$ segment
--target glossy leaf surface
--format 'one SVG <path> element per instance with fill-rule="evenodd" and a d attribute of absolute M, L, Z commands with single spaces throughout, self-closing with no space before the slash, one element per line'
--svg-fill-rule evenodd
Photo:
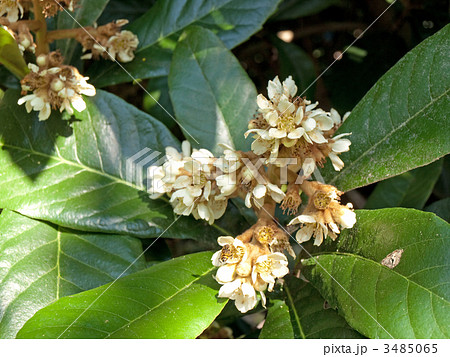
<path fill-rule="evenodd" d="M 448 338 L 450 334 L 450 286 L 449 282 L 450 270 L 449 262 L 450 250 L 450 225 L 433 214 L 409 209 L 395 208 L 369 211 L 359 211 L 357 223 L 354 228 L 341 233 L 335 251 L 325 251 L 305 261 L 306 266 L 302 271 L 305 275 L 329 302 L 332 307 L 337 309 L 350 325 L 364 335 L 371 338 Z M 380 263 L 387 255 L 399 250 L 404 250 L 392 269 Z"/>
<path fill-rule="evenodd" d="M 177 258 L 170 261 L 155 265 L 147 269 L 120 279 L 113 284 L 106 285 L 71 297 L 64 298 L 38 312 L 22 329 L 18 334 L 18 338 L 184 338 L 195 338 L 210 325 L 223 308 L 227 300 L 216 297 L 219 286 L 212 277 L 214 268 L 211 263 L 211 252 L 203 252 Z"/>
<path fill-rule="evenodd" d="M 231 53 L 211 31 L 195 26 L 186 31 L 186 35 L 180 40 L 175 51 L 169 77 L 169 89 L 176 116 L 183 128 L 186 136 L 193 145 L 208 149 L 217 154 L 224 150 L 218 147 L 219 143 L 226 144 L 240 150 L 246 150 L 251 142 L 243 137 L 249 122 L 256 110 L 256 90 L 252 82 L 240 65 L 238 61 Z M 219 62 L 221 66 L 220 72 L 216 69 Z"/>
<path fill-rule="evenodd" d="M 450 24 L 434 35 L 428 38 L 407 54 L 378 81 L 354 109 L 348 119 L 339 130 L 338 133 L 352 132 L 350 139 L 352 143 L 350 151 L 340 155 L 346 166 L 336 174 L 329 165 L 324 172 L 325 181 L 334 185 L 343 190 L 349 190 L 388 178 L 434 161 L 450 152 L 450 142 L 448 138 L 449 124 L 446 116 L 450 110 L 449 92 L 450 88 L 450 74 L 448 56 L 450 49 Z"/>
<path fill-rule="evenodd" d="M 33 316 L 35 312 L 64 296 L 71 295 L 103 285 L 112 281 L 123 274 L 124 276 L 145 268 L 145 259 L 141 257 L 142 245 L 138 239 L 121 235 L 89 234 L 65 229 L 28 218 L 5 209 L 0 216 L 0 229 L 2 233 L 0 239 L 0 338 L 13 338 L 26 321 Z"/>

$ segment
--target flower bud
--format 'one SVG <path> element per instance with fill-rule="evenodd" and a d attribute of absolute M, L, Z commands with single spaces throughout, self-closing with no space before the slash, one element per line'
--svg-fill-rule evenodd
<path fill-rule="evenodd" d="M 41 67 L 45 66 L 47 62 L 46 57 L 46 55 L 42 55 L 44 54 L 40 55 L 36 58 L 36 62 L 39 67 Z"/>
<path fill-rule="evenodd" d="M 51 89 L 56 92 L 57 92 L 61 91 L 64 87 L 64 83 L 58 78 L 57 78 L 53 80 L 51 84 Z"/>

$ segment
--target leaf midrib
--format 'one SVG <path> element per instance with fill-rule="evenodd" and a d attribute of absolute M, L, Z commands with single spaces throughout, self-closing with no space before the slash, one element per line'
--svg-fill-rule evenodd
<path fill-rule="evenodd" d="M 299 329 L 300 334 L 303 339 L 306 339 L 306 337 L 301 324 L 300 318 L 297 312 L 289 287 L 285 283 L 284 289 L 285 291 L 290 304 L 292 306 L 292 310 Z"/>
<path fill-rule="evenodd" d="M 365 152 L 360 155 L 340 172 L 335 175 L 330 181 L 330 185 L 336 182 L 338 178 L 348 171 L 352 167 L 370 152 L 372 151 L 382 143 L 392 136 L 395 132 L 399 130 L 405 126 L 418 115 L 450 92 L 449 88 L 440 95 L 434 98 L 426 105 L 413 115 L 403 122 L 397 127 L 388 134 L 382 139 L 372 146 L 368 148 Z M 364 185 L 356 186 L 351 185 L 353 190 Z M 392 87 L 392 82 L 391 85 Z"/>
<path fill-rule="evenodd" d="M 107 178 L 112 181 L 131 187 L 139 191 L 146 192 L 141 190 L 142 189 L 130 182 L 128 182 L 110 174 L 104 172 L 87 166 L 81 163 L 77 163 L 68 160 L 60 156 L 54 156 L 33 150 L 34 149 L 28 149 L 9 144 L 4 143 L 0 143 L 0 147 L 4 147 L 24 152 L 29 153 L 33 155 L 39 156 L 55 160 L 67 165 L 71 166 L 76 167 L 85 171 L 91 172 L 100 176 Z"/>
<path fill-rule="evenodd" d="M 210 82 L 203 69 L 201 65 L 196 53 L 191 46 L 191 45 L 190 41 L 186 41 L 187 45 L 189 49 L 193 55 L 195 61 L 207 85 L 214 100 L 215 106 L 220 112 L 222 118 L 225 123 L 227 123 L 226 127 L 228 136 L 233 144 L 234 148 L 236 146 L 232 138 L 228 124 L 224 114 L 222 108 L 219 104 L 217 100 L 216 94 L 212 87 Z M 217 47 L 215 46 L 215 48 L 219 48 Z"/>

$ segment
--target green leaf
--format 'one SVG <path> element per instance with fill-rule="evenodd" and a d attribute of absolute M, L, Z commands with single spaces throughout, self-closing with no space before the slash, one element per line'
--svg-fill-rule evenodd
<path fill-rule="evenodd" d="M 76 5 L 73 12 L 68 10 L 64 11 L 60 11 L 57 17 L 57 29 L 71 29 L 80 28 L 83 26 L 93 26 L 97 19 L 98 19 L 110 0 L 79 0 Z M 56 46 L 64 57 L 66 63 L 71 63 L 76 51 L 78 42 L 74 39 L 56 40 Z"/>
<path fill-rule="evenodd" d="M 266 319 L 259 338 L 267 339 L 282 338 L 286 339 L 299 338 L 330 338 L 334 339 L 343 338 L 362 338 L 362 336 L 351 328 L 349 326 L 342 317 L 338 315 L 335 311 L 327 307 L 324 300 L 320 295 L 317 290 L 310 285 L 299 279 L 292 276 L 287 276 L 283 286 L 284 296 L 284 300 L 275 300 L 273 306 L 269 307 Z"/>
<path fill-rule="evenodd" d="M 282 80 L 291 74 L 298 87 L 297 95 L 305 96 L 309 98 L 314 98 L 314 92 L 315 86 L 311 86 L 305 93 L 305 91 L 314 81 L 316 78 L 316 73 L 313 61 L 311 59 L 300 47 L 292 43 L 287 43 L 273 36 L 272 41 L 275 46 L 278 50 L 280 65 L 280 79 Z"/>
<path fill-rule="evenodd" d="M 194 26 L 187 30 L 175 49 L 169 77 L 169 84 L 170 94 L 176 115 L 186 135 L 193 145 L 209 149 L 217 155 L 220 151 L 217 145 L 220 143 L 227 144 L 239 150 L 246 150 L 250 143 L 244 139 L 244 133 L 247 129 L 248 122 L 256 111 L 256 90 L 252 82 L 240 65 L 239 62 L 212 32 L 197 26 Z"/>
<path fill-rule="evenodd" d="M 333 308 L 337 307 L 339 312 L 351 326 L 364 335 L 371 338 L 448 338 L 450 334 L 450 287 L 449 280 L 450 268 L 448 260 L 450 253 L 450 225 L 433 214 L 410 209 L 394 208 L 388 209 L 357 212 L 357 222 L 353 229 L 343 231 L 339 238 L 335 252 L 324 252 L 304 262 L 303 273 L 328 301 Z M 404 251 L 392 269 L 380 263 L 391 253 L 400 251 Z"/>
<path fill-rule="evenodd" d="M 112 63 L 99 62 L 94 64 L 88 73 L 92 82 L 98 87 L 116 84 L 133 80 L 130 75 L 137 79 L 143 79 L 168 75 L 172 51 L 176 44 L 179 34 L 187 27 L 193 24 L 204 26 L 214 31 L 224 43 L 226 47 L 231 48 L 243 42 L 262 27 L 262 25 L 275 9 L 280 0 L 261 0 L 257 2 L 250 0 L 201 0 L 197 1 L 183 0 L 174 0 L 170 1 L 160 0 L 141 17 L 130 25 L 128 29 L 137 35 L 140 42 L 134 61 L 120 66 Z M 121 67 L 126 68 L 127 74 Z"/>
<path fill-rule="evenodd" d="M 24 77 L 29 71 L 29 70 L 14 38 L 8 31 L 1 27 L 0 28 L 0 64 L 4 65 L 8 70 L 20 79 Z"/>
<path fill-rule="evenodd" d="M 442 170 L 442 165 L 443 161 L 439 160 L 429 165 L 415 169 L 400 175 L 378 183 L 375 189 L 369 197 L 365 206 L 366 209 L 394 207 L 402 207 L 422 209 L 430 196 Z"/>
<path fill-rule="evenodd" d="M 0 239 L 0 338 L 13 338 L 26 321 L 33 316 L 35 312 L 64 296 L 72 295 L 111 282 L 123 273 L 127 275 L 145 268 L 145 259 L 139 257 L 142 252 L 142 246 L 139 240 L 128 236 L 89 234 L 64 229 L 25 217 L 12 211 L 4 210 L 0 216 L 0 229 L 2 233 Z"/>
<path fill-rule="evenodd" d="M 195 23 L 210 30 L 216 34 L 227 48 L 230 49 L 242 43 L 255 33 L 261 29 L 263 24 L 266 20 L 276 9 L 281 0 L 260 0 L 256 2 L 249 0 L 232 0 L 222 7 L 209 13 L 206 17 L 202 18 Z"/>
<path fill-rule="evenodd" d="M 425 210 L 431 212 L 435 213 L 435 214 L 448 222 L 450 222 L 450 198 L 447 198 L 434 202 L 425 208 Z"/>
<path fill-rule="evenodd" d="M 114 95 L 99 90 L 94 98 L 86 98 L 87 109 L 81 113 L 76 113 L 76 120 L 72 122 L 62 121 L 55 112 L 47 121 L 39 122 L 35 112 L 28 114 L 23 106 L 17 106 L 18 92 L 9 90 L 0 105 L 0 178 L 0 207 L 12 209 L 27 216 L 52 222 L 62 226 L 84 231 L 122 233 L 145 238 L 156 237 L 161 234 L 173 238 L 202 238 L 214 240 L 218 232 L 203 221 L 196 221 L 190 217 L 182 217 L 175 222 L 175 216 L 169 202 L 162 200 L 151 200 L 146 190 L 145 169 L 153 162 L 142 163 L 154 154 L 153 163 L 162 157 L 166 146 L 179 146 L 177 141 L 163 124 Z M 133 159 L 136 154 L 148 148 L 148 151 Z"/>
<path fill-rule="evenodd" d="M 338 0 L 284 0 L 281 4 L 278 11 L 276 13 L 271 19 L 277 21 L 295 19 L 300 17 L 304 17 L 316 14 L 320 12 L 333 5 L 339 4 L 342 1 Z"/>
<path fill-rule="evenodd" d="M 153 6 L 156 0 L 129 0 L 125 1 L 121 0 L 110 0 L 108 4 L 98 20 L 98 23 L 101 25 L 114 21 L 118 19 L 126 19 L 130 21 L 134 21 L 148 11 L 151 6 Z"/>
<path fill-rule="evenodd" d="M 145 111 L 156 118 L 157 118 L 162 122 L 170 129 L 172 130 L 177 127 L 177 123 L 173 118 L 175 114 L 174 113 L 172 105 L 169 94 L 168 83 L 168 79 L 167 75 L 162 77 L 155 77 L 148 83 L 147 88 L 147 92 L 151 94 L 144 94 L 143 106 Z M 166 113 L 170 113 L 171 117 Z"/>
<path fill-rule="evenodd" d="M 350 116 L 337 133 L 352 132 L 350 139 L 352 143 L 350 151 L 341 155 L 346 167 L 336 174 L 329 165 L 323 173 L 326 182 L 334 185 L 343 190 L 349 190 L 388 178 L 434 161 L 450 152 L 450 142 L 448 138 L 448 125 L 447 114 L 450 110 L 449 92 L 450 82 L 450 74 L 448 56 L 450 49 L 450 24 L 424 41 L 406 55 L 380 79 L 355 108 Z"/>
<path fill-rule="evenodd" d="M 18 338 L 185 338 L 194 338 L 210 325 L 223 308 L 227 300 L 216 298 L 218 285 L 212 277 L 214 268 L 211 263 L 211 252 L 203 252 L 177 258 L 151 267 L 118 280 L 114 284 L 110 284 L 70 297 L 61 299 L 55 303 L 37 312 L 33 318 L 27 322 L 18 334 Z"/>

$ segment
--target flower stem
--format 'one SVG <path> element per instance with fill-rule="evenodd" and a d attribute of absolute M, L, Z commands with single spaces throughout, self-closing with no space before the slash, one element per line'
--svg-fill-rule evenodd
<path fill-rule="evenodd" d="M 86 31 L 93 35 L 95 34 L 95 29 L 92 27 L 84 27 L 86 28 L 67 29 L 63 29 L 51 31 L 50 30 L 47 34 L 47 41 L 50 43 L 54 41 L 54 40 L 72 38 L 76 38 L 82 33 Z"/>
<path fill-rule="evenodd" d="M 5 18 L 0 18 L 0 25 L 1 25 L 5 26 L 14 31 L 17 31 L 21 25 L 25 25 L 28 29 L 32 31 L 36 31 L 40 29 L 41 25 L 40 21 L 34 20 L 20 20 L 12 23 L 10 22 Z"/>
<path fill-rule="evenodd" d="M 34 20 L 39 23 L 39 28 L 36 32 L 36 55 L 38 56 L 41 54 L 47 54 L 49 51 L 49 45 L 47 41 L 47 26 L 45 18 L 38 0 L 33 0 L 33 4 Z"/>

